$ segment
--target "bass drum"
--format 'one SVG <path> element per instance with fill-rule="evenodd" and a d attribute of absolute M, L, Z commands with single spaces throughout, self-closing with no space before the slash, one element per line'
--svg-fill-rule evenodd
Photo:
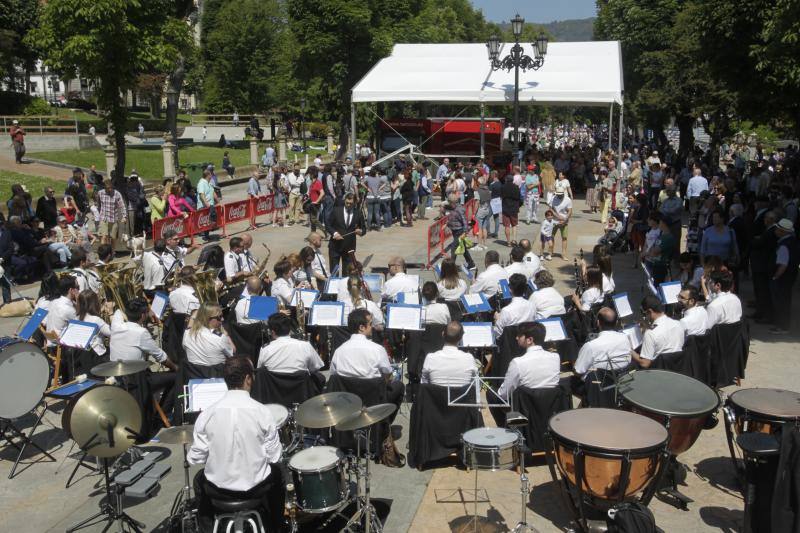
<path fill-rule="evenodd" d="M 33 344 L 12 337 L 2 337 L 0 341 L 0 418 L 7 419 L 15 419 L 25 415 L 34 409 L 42 399 L 49 383 L 51 371 L 48 359 L 44 352 Z"/>

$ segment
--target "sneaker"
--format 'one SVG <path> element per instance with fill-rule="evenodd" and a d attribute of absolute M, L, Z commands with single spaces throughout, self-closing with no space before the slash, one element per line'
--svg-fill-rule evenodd
<path fill-rule="evenodd" d="M 552 256 L 551 254 L 547 254 L 545 257 L 546 260 L 550 261 L 552 260 Z"/>

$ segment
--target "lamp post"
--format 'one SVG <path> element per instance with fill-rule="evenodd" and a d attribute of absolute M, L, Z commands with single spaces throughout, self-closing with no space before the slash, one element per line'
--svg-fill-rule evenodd
<path fill-rule="evenodd" d="M 306 104 L 306 100 L 303 96 L 300 101 L 301 107 L 301 134 L 303 145 L 303 152 L 305 153 L 307 150 L 307 144 L 305 131 L 304 116 L 305 108 Z"/>
<path fill-rule="evenodd" d="M 167 120 L 172 142 L 174 145 L 174 163 L 176 172 L 180 169 L 178 154 L 177 125 L 178 103 L 179 92 L 169 83 L 166 92 L 168 110 L 167 108 L 167 112 L 168 115 Z"/>
<path fill-rule="evenodd" d="M 521 144 L 519 137 L 519 70 L 537 70 L 543 66 L 547 48 L 548 41 L 546 37 L 540 35 L 533 44 L 534 58 L 526 55 L 519 41 L 524 25 L 524 20 L 518 13 L 511 22 L 515 43 L 507 56 L 501 59 L 499 58 L 500 46 L 500 38 L 495 35 L 488 40 L 487 47 L 490 63 L 493 71 L 501 69 L 509 71 L 513 68 L 515 73 L 514 96 L 514 143 L 518 153 Z"/>

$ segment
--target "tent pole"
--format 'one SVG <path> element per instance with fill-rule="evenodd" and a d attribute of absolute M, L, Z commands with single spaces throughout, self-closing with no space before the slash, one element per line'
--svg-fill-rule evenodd
<path fill-rule="evenodd" d="M 351 155 L 353 164 L 355 164 L 356 158 L 356 112 L 355 103 L 351 101 Z"/>
<path fill-rule="evenodd" d="M 485 157 L 485 133 L 484 129 L 485 113 L 485 106 L 483 102 L 481 102 L 480 107 L 480 156 L 483 161 Z"/>
<path fill-rule="evenodd" d="M 611 151 L 613 147 L 613 101 L 609 110 L 608 138 L 608 151 Z"/>
<path fill-rule="evenodd" d="M 619 148 L 618 157 L 618 163 L 617 168 L 620 169 L 620 173 L 622 170 L 622 162 L 623 140 L 623 123 L 624 103 L 621 103 L 619 113 L 619 135 L 618 144 Z"/>

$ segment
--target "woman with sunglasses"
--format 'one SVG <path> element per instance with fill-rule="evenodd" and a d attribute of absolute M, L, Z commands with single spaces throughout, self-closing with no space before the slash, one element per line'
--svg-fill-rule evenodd
<path fill-rule="evenodd" d="M 184 334 L 183 345 L 189 363 L 202 366 L 214 366 L 224 363 L 226 359 L 234 355 L 234 345 L 222 327 L 223 317 L 221 308 L 217 304 L 203 303 L 192 319 L 189 330 Z"/>

